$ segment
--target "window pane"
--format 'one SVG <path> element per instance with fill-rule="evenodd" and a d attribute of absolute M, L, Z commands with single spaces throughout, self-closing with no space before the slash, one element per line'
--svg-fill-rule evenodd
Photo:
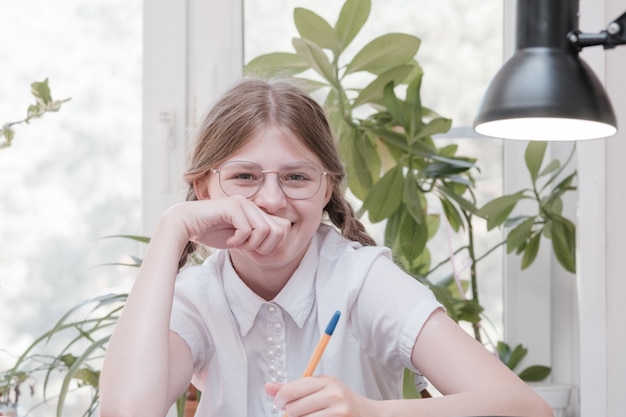
<path fill-rule="evenodd" d="M 30 83 L 48 78 L 53 99 L 71 98 L 58 113 L 47 114 L 27 125 L 16 125 L 13 146 L 0 150 L 0 341 L 0 369 L 4 370 L 16 359 L 8 354 L 19 354 L 42 332 L 51 328 L 66 311 L 84 299 L 128 287 L 136 271 L 130 268 L 94 267 L 103 263 L 125 261 L 126 253 L 137 253 L 136 244 L 113 239 L 101 240 L 106 235 L 140 233 L 141 151 L 141 0 L 57 0 L 2 1 L 2 21 L 0 31 L 0 125 L 25 118 L 27 106 L 35 101 L 30 94 Z M 21 401 L 25 406 L 39 401 L 30 398 L 28 386 L 34 381 L 36 396 L 41 397 L 44 378 L 23 384 Z M 54 408 L 45 412 L 38 408 L 35 415 L 55 415 Z M 81 410 L 67 409 L 66 415 L 83 415 Z M 58 344 L 49 348 L 59 352 Z"/>

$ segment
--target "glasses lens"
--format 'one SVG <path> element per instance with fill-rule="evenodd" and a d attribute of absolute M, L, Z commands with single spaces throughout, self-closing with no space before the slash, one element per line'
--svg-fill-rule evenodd
<path fill-rule="evenodd" d="M 263 173 L 261 167 L 254 163 L 248 162 L 235 161 L 224 164 L 219 170 L 219 181 L 222 189 L 228 196 L 241 195 L 247 198 L 252 197 L 257 191 L 259 186 L 263 179 Z"/>
<path fill-rule="evenodd" d="M 299 162 L 288 164 L 281 168 L 278 174 L 280 186 L 287 197 L 294 199 L 305 199 L 313 197 L 317 192 L 321 185 L 321 181 L 322 173 L 318 167 L 310 163 Z"/>

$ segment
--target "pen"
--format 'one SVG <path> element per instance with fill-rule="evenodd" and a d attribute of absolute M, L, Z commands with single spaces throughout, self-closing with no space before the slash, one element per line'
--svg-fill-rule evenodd
<path fill-rule="evenodd" d="M 308 377 L 312 375 L 319 362 L 324 351 L 333 333 L 336 326 L 341 313 L 340 311 L 336 311 L 330 320 L 324 332 L 321 337 L 319 342 L 304 372 L 302 377 Z"/>
<path fill-rule="evenodd" d="M 325 349 L 334 331 L 340 316 L 340 311 L 336 311 L 331 318 L 326 328 L 319 341 L 317 346 L 304 372 L 302 377 L 310 377 L 313 373 L 318 364 Z M 288 417 L 286 412 L 285 414 L 284 412 L 283 417 Z"/>

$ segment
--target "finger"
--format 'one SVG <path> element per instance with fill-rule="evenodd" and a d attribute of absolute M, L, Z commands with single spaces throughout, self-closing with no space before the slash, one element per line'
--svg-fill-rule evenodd
<path fill-rule="evenodd" d="M 225 242 L 231 247 L 241 247 L 245 242 L 249 240 L 254 229 L 261 225 L 264 221 L 262 217 L 263 213 L 256 205 L 252 204 L 247 199 L 237 196 L 229 197 L 230 203 L 223 212 L 224 220 L 232 225 L 234 229 L 234 234 Z"/>
<path fill-rule="evenodd" d="M 289 220 L 276 216 L 271 215 L 261 210 L 251 202 L 245 202 L 242 206 L 242 211 L 246 218 L 239 219 L 233 218 L 233 224 L 236 229 L 235 233 L 228 243 L 240 249 L 255 250 L 263 254 L 270 254 L 286 237 L 291 225 Z"/>
<path fill-rule="evenodd" d="M 267 395 L 271 397 L 274 397 L 277 393 L 281 387 L 282 384 L 270 382 L 269 382 L 265 384 L 264 389 Z"/>
<path fill-rule="evenodd" d="M 317 377 L 308 377 L 292 381 L 281 385 L 274 397 L 274 404 L 280 409 L 285 410 L 288 405 L 291 408 L 299 408 L 297 403 L 301 400 L 317 393 L 324 388 L 324 384 L 319 381 Z"/>
<path fill-rule="evenodd" d="M 256 228 L 252 234 L 252 239 L 249 239 L 250 244 L 256 248 L 254 250 L 261 254 L 268 255 L 272 254 L 285 240 L 291 227 L 291 222 L 285 219 L 274 217 L 267 222 L 267 228 Z"/>

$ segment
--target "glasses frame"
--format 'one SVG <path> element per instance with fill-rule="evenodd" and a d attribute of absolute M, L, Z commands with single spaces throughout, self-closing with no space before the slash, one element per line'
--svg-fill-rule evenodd
<path fill-rule="evenodd" d="M 223 164 L 218 169 L 210 169 L 211 172 L 218 175 L 218 182 L 222 191 L 228 196 L 233 197 L 224 188 L 222 184 L 221 172 L 226 164 L 243 163 L 256 167 L 258 167 L 261 174 L 261 177 L 257 184 L 256 189 L 250 196 L 242 195 L 248 199 L 252 198 L 257 195 L 266 178 L 266 174 L 275 173 L 278 185 L 284 196 L 293 200 L 304 200 L 312 198 L 318 193 L 321 187 L 323 177 L 328 175 L 328 171 L 323 170 L 313 163 L 306 161 L 296 161 L 285 164 L 277 170 L 263 170 L 261 166 L 255 162 L 240 160 L 233 161 L 229 161 Z M 304 164 L 309 165 L 317 169 L 320 175 L 318 185 L 315 191 L 310 196 L 306 197 L 295 198 L 288 195 L 283 186 L 283 180 L 279 174 L 284 168 L 296 164 Z"/>

